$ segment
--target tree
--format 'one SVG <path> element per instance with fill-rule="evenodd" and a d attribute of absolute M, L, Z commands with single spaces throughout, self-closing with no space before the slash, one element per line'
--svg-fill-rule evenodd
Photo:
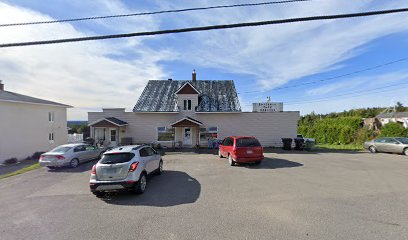
<path fill-rule="evenodd" d="M 404 112 L 405 111 L 405 107 L 402 105 L 404 104 L 398 101 L 395 106 L 396 111 L 399 112 Z"/>
<path fill-rule="evenodd" d="M 408 130 L 403 127 L 402 124 L 397 123 L 393 122 L 390 122 L 382 127 L 381 130 L 380 137 L 408 137 Z"/>

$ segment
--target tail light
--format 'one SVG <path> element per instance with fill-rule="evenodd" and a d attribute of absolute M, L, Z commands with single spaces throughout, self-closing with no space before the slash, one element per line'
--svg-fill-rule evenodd
<path fill-rule="evenodd" d="M 93 165 L 92 169 L 91 174 L 96 175 L 96 165 Z"/>
<path fill-rule="evenodd" d="M 66 158 L 64 156 L 58 155 L 56 156 L 57 160 L 63 160 Z"/>
<path fill-rule="evenodd" d="M 140 162 L 136 162 L 132 163 L 129 169 L 129 172 L 134 172 L 136 170 L 139 163 Z"/>
<path fill-rule="evenodd" d="M 45 156 L 44 155 L 40 155 L 39 161 L 40 160 L 44 160 Z"/>

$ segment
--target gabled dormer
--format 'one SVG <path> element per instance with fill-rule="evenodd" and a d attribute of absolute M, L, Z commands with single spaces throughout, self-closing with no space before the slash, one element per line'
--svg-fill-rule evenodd
<path fill-rule="evenodd" d="M 192 81 L 188 81 L 183 84 L 175 93 L 177 98 L 177 104 L 179 111 L 186 112 L 194 112 L 196 108 L 198 105 L 198 98 L 200 94 L 200 93 L 194 86 L 195 81 L 196 83 L 196 74 L 194 69 L 192 76 Z"/>

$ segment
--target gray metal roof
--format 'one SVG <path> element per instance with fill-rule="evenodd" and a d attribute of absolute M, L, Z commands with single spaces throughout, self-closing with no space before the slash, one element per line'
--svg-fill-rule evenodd
<path fill-rule="evenodd" d="M 58 106 L 65 107 L 71 107 L 71 106 L 55 102 L 41 99 L 28 96 L 12 92 L 8 91 L 0 91 L 0 101 L 20 102 L 26 103 L 41 104 Z"/>
<path fill-rule="evenodd" d="M 176 91 L 188 81 L 195 88 L 200 91 L 199 100 L 199 104 L 195 112 L 240 112 L 241 108 L 233 80 L 198 80 L 194 82 L 183 80 L 150 80 L 141 95 L 133 110 L 135 112 L 178 112 L 177 108 Z"/>
<path fill-rule="evenodd" d="M 377 116 L 377 118 L 408 118 L 408 112 L 397 112 L 393 113 L 384 113 Z"/>

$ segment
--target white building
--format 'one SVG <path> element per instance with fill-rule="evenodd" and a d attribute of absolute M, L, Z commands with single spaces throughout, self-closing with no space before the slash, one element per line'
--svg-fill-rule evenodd
<path fill-rule="evenodd" d="M 207 146 L 209 139 L 222 139 L 228 136 L 240 135 L 257 137 L 263 146 L 281 146 L 281 138 L 296 138 L 299 115 L 299 111 L 251 112 L 242 112 L 233 80 L 197 80 L 194 72 L 191 80 L 150 80 L 132 111 L 127 113 L 124 108 L 110 109 L 105 109 L 101 112 L 88 112 L 88 122 L 91 129 L 91 136 L 97 141 L 109 142 L 110 145 L 124 144 L 131 139 L 132 143 L 159 143 L 164 146 L 180 146 L 184 147 Z"/>
<path fill-rule="evenodd" d="M 399 123 L 406 128 L 408 128 L 408 112 L 392 112 L 388 113 L 384 113 L 377 116 L 381 123 L 381 125 L 385 125 L 390 122 L 394 122 Z"/>
<path fill-rule="evenodd" d="M 66 109 L 71 106 L 36 98 L 4 90 L 4 84 L 0 82 L 0 163 L 11 158 L 24 159 L 31 156 L 37 152 L 44 152 L 67 142 L 67 113 Z"/>
<path fill-rule="evenodd" d="M 267 97 L 267 101 L 265 102 L 263 102 L 253 103 L 253 112 L 282 112 L 283 110 L 283 102 L 271 102 L 270 97 Z"/>

